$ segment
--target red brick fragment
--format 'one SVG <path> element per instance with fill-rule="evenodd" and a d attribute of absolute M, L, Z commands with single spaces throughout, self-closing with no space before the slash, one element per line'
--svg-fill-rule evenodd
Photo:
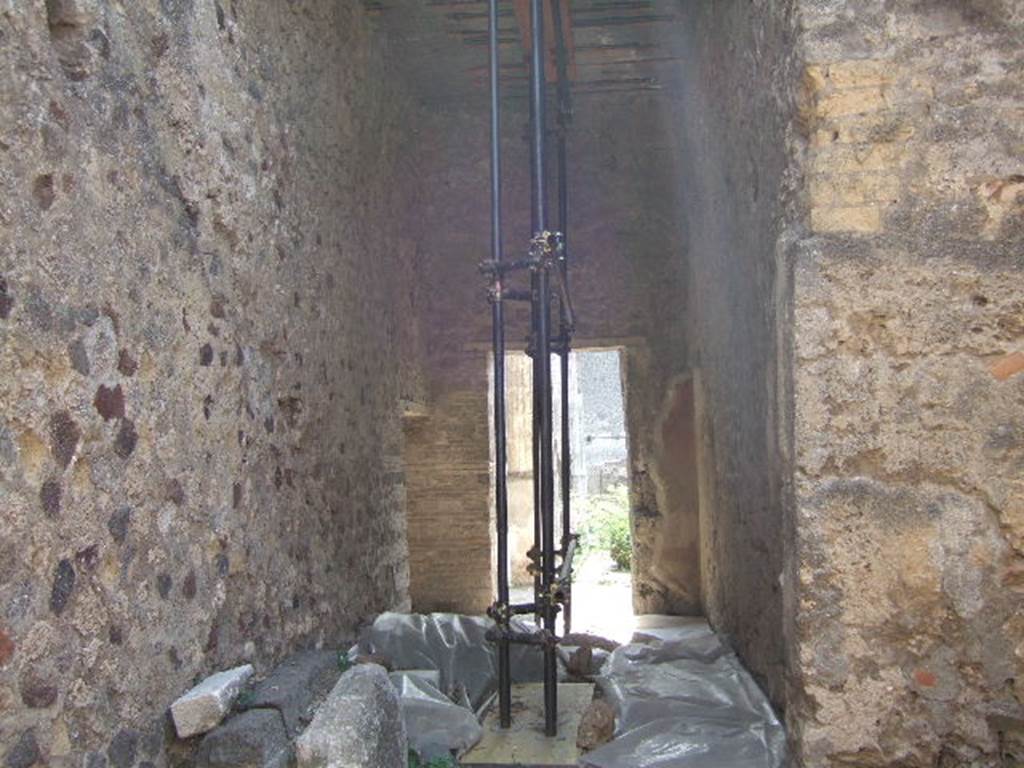
<path fill-rule="evenodd" d="M 935 674 L 927 670 L 920 669 L 914 671 L 914 679 L 917 684 L 923 687 L 934 687 L 937 682 L 937 678 Z"/>
<path fill-rule="evenodd" d="M 0 667 L 6 666 L 14 654 L 15 646 L 13 642 L 4 630 L 0 628 Z"/>
<path fill-rule="evenodd" d="M 991 366 L 990 371 L 997 380 L 1003 381 L 1024 370 L 1024 352 L 1018 351 L 1002 357 Z"/>

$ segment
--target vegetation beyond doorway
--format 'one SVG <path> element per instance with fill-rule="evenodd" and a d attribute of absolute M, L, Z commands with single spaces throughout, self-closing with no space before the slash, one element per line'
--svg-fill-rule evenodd
<path fill-rule="evenodd" d="M 628 487 L 624 484 L 618 484 L 603 492 L 588 497 L 577 530 L 580 535 L 580 546 L 581 558 L 585 559 L 596 554 L 604 554 L 609 558 L 616 569 L 620 571 L 630 571 L 632 556 L 632 539 L 630 527 L 629 512 Z"/>
<path fill-rule="evenodd" d="M 620 349 L 572 351 L 569 368 L 571 464 L 570 496 L 574 529 L 581 538 L 574 595 L 574 629 L 608 633 L 632 625 L 632 541 L 629 505 L 628 456 Z M 507 360 L 509 465 L 510 580 L 526 600 L 533 585 L 526 570 L 526 552 L 532 544 L 533 494 L 531 439 L 530 360 L 523 352 L 510 353 Z M 560 391 L 558 366 L 553 366 L 555 395 Z M 565 468 L 556 464 L 556 489 L 561 487 L 560 478 Z M 557 395 L 554 406 L 556 424 L 562 416 Z M 555 457 L 561 453 L 556 433 Z M 560 494 L 555 505 L 561 509 Z"/>

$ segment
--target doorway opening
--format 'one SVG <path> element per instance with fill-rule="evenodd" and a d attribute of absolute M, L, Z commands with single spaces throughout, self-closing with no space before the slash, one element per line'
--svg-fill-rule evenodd
<path fill-rule="evenodd" d="M 619 640 L 629 640 L 633 626 L 632 585 L 633 544 L 629 500 L 629 456 L 621 350 L 617 348 L 575 350 L 570 353 L 569 368 L 570 472 L 570 487 L 573 528 L 580 536 L 573 588 L 573 632 L 588 632 Z M 532 601 L 532 580 L 527 553 L 533 543 L 533 491 L 531 361 L 524 352 L 510 352 L 506 358 L 506 424 L 508 444 L 509 573 L 512 603 Z M 556 510 L 561 510 L 561 434 L 557 429 L 554 436 Z M 553 356 L 554 424 L 560 423 L 562 405 L 557 395 L 561 388 L 560 367 Z M 560 516 L 556 514 L 556 526 L 560 526 Z"/>

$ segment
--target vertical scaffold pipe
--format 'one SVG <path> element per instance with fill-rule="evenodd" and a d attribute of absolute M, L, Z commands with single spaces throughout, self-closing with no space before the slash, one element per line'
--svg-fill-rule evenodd
<path fill-rule="evenodd" d="M 495 484 L 497 543 L 497 600 L 501 613 L 497 619 L 500 630 L 507 630 L 509 595 L 508 560 L 507 451 L 505 385 L 505 344 L 503 302 L 501 296 L 503 276 L 499 268 L 494 273 L 494 294 L 492 298 L 492 329 L 494 382 Z M 491 210 L 491 256 L 496 266 L 501 261 L 503 247 L 501 209 L 501 178 L 499 59 L 497 0 L 489 0 L 489 48 L 491 116 L 490 132 Z M 502 728 L 511 727 L 511 679 L 509 642 L 503 631 L 498 641 L 498 667 L 499 721 Z"/>
<path fill-rule="evenodd" d="M 536 402 L 540 406 L 539 431 L 540 447 L 538 452 L 539 468 L 542 553 L 543 626 L 554 636 L 555 631 L 556 607 L 552 595 L 555 578 L 552 430 L 552 412 L 550 306 L 551 292 L 549 267 L 545 264 L 536 269 L 536 290 L 533 295 L 535 327 L 533 364 L 536 370 L 535 383 L 540 391 Z M 544 19 L 544 0 L 531 0 L 530 9 L 531 30 L 530 93 L 532 120 L 531 152 L 532 160 L 532 193 L 534 232 L 535 241 L 544 239 L 547 227 L 547 206 L 545 177 L 546 103 Z M 557 664 L 555 647 L 548 643 L 544 648 L 545 733 L 551 737 L 557 734 Z"/>
<path fill-rule="evenodd" d="M 563 239 L 563 259 L 559 266 L 563 284 L 568 292 L 568 266 L 569 252 L 568 225 L 568 183 L 567 134 L 570 118 L 569 90 L 566 34 L 561 13 L 561 4 L 557 1 L 553 10 L 553 18 L 556 47 L 558 113 L 557 154 L 558 229 Z M 562 512 L 561 529 L 561 549 L 564 557 L 568 552 L 571 535 L 571 462 L 570 436 L 569 369 L 572 331 L 568 316 L 568 309 L 560 298 L 560 387 L 561 466 L 560 481 Z M 571 632 L 572 612 L 571 587 L 567 587 L 566 601 L 563 606 L 563 627 L 566 634 Z"/>

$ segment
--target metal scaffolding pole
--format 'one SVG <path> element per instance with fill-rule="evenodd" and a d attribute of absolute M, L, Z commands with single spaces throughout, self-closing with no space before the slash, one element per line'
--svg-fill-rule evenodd
<path fill-rule="evenodd" d="M 541 558 L 541 587 L 543 594 L 537 596 L 540 604 L 543 628 L 553 635 L 555 631 L 556 605 L 554 601 L 555 565 L 553 486 L 551 350 L 550 313 L 551 295 L 549 262 L 546 258 L 550 235 L 547 231 L 546 166 L 546 98 L 544 18 L 543 0 L 530 0 L 531 37 L 530 76 L 532 182 L 533 242 L 540 264 L 535 267 L 533 363 L 539 410 L 538 435 L 540 446 L 538 452 L 539 474 L 533 479 L 539 486 L 542 549 Z M 557 734 L 557 662 L 556 649 L 549 645 L 544 647 L 544 676 L 545 732 L 550 736 Z"/>
<path fill-rule="evenodd" d="M 573 323 L 563 233 L 548 230 L 546 175 L 546 57 L 543 0 L 530 0 L 530 123 L 531 217 L 532 235 L 527 258 L 507 260 L 502 258 L 498 0 L 489 0 L 491 147 L 491 259 L 480 266 L 491 276 L 492 332 L 494 363 L 494 418 L 496 478 L 495 486 L 497 541 L 497 598 L 488 611 L 496 626 L 486 636 L 498 644 L 500 726 L 510 726 L 511 696 L 510 642 L 539 645 L 544 657 L 545 732 L 551 737 L 557 733 L 557 614 L 564 609 L 568 618 L 575 536 L 571 534 L 569 487 L 568 353 Z M 531 328 L 527 353 L 532 357 L 533 399 L 534 543 L 529 555 L 534 579 L 534 602 L 510 606 L 508 575 L 508 525 L 505 340 L 504 301 L 530 301 Z M 562 450 L 563 478 L 562 541 L 556 548 L 553 437 L 553 404 L 551 352 L 562 355 Z M 564 127 L 568 112 L 568 85 L 560 5 L 554 4 L 559 81 L 560 126 Z M 559 142 L 559 223 L 564 228 L 567 218 L 565 130 L 561 130 Z M 507 289 L 504 280 L 510 273 L 529 269 L 530 291 Z M 511 627 L 512 615 L 535 614 L 541 627 L 530 631 Z M 552 278 L 557 282 L 561 336 L 552 336 Z"/>
<path fill-rule="evenodd" d="M 571 108 L 565 31 L 560 6 L 557 2 L 552 15 L 556 47 L 557 95 L 558 102 L 557 151 L 558 229 L 562 236 L 562 248 L 558 265 L 561 290 L 559 297 L 559 314 L 560 322 L 559 337 L 560 379 L 561 479 L 562 525 L 561 550 L 563 561 L 567 559 L 573 537 L 571 531 L 571 467 L 569 389 L 569 369 L 572 333 L 571 309 L 568 305 L 568 264 L 569 252 L 568 229 L 568 165 L 567 134 L 571 116 Z M 570 633 L 572 617 L 571 578 L 566 578 L 564 587 L 563 626 L 565 634 Z"/>
<path fill-rule="evenodd" d="M 491 299 L 494 382 L 493 400 L 495 445 L 495 486 L 497 541 L 497 603 L 507 607 L 509 600 L 508 553 L 507 456 L 505 385 L 505 348 L 503 303 L 501 297 L 503 278 L 500 271 L 496 271 Z M 502 255 L 501 178 L 499 60 L 497 0 L 489 0 L 489 45 L 491 128 L 490 134 L 491 204 L 491 256 L 496 265 L 501 263 Z M 499 719 L 502 729 L 511 725 L 511 678 L 509 641 L 506 635 L 498 639 L 498 667 Z M 505 622 L 507 631 L 507 613 Z"/>

